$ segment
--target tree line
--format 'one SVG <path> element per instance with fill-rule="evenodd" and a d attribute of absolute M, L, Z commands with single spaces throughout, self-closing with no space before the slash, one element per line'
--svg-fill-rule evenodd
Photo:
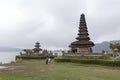
<path fill-rule="evenodd" d="M 109 46 L 112 51 L 116 52 L 120 52 L 120 43 L 110 43 L 110 46 Z"/>

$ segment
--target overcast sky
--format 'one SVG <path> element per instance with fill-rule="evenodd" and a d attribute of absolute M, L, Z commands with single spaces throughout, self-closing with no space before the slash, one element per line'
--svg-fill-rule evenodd
<path fill-rule="evenodd" d="M 0 0 L 0 46 L 4 46 L 22 48 L 33 48 L 36 41 L 39 41 L 41 45 L 41 48 L 50 49 L 64 49 L 68 48 L 69 44 L 77 39 L 74 39 L 77 37 L 79 24 L 80 15 L 83 13 L 85 14 L 87 25 L 91 40 L 95 43 L 98 43 L 104 41 L 116 40 L 120 40 L 120 0 Z"/>

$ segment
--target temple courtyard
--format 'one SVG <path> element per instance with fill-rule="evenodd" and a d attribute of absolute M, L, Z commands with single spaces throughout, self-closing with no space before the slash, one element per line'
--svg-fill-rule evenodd
<path fill-rule="evenodd" d="M 119 75 L 120 71 L 120 67 L 112 67 L 96 65 L 83 64 L 69 63 L 58 63 L 54 62 L 54 60 L 52 60 L 52 62 L 48 65 L 45 64 L 45 60 L 27 60 L 29 61 L 24 60 L 24 61 L 18 63 L 6 64 L 1 64 L 0 66 L 6 66 L 7 68 L 0 69 L 0 80 L 120 80 L 120 76 Z"/>

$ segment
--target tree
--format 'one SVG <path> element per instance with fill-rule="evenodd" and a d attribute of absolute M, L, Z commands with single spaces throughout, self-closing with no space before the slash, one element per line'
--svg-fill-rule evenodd
<path fill-rule="evenodd" d="M 110 49 L 112 49 L 112 51 L 116 52 L 120 52 L 120 43 L 110 43 L 110 47 L 109 45 Z"/>

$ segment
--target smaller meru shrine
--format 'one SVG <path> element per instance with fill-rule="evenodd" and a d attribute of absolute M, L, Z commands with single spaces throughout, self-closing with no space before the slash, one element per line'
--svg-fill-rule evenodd
<path fill-rule="evenodd" d="M 43 49 L 41 48 L 41 44 L 37 41 L 35 44 L 33 49 L 23 49 L 21 53 L 20 51 L 20 55 L 23 56 L 52 56 L 53 55 L 52 51 L 48 51 L 47 49 Z"/>
<path fill-rule="evenodd" d="M 40 54 L 38 53 L 43 50 L 40 48 L 41 46 L 39 42 L 36 42 L 34 47 L 36 48 L 33 49 L 34 53 L 37 53 Z"/>
<path fill-rule="evenodd" d="M 42 51 L 41 47 L 40 49 L 41 46 L 39 42 L 37 41 L 35 44 L 33 49 L 23 49 L 24 52 L 22 52 L 24 53 L 20 52 L 20 55 L 24 55 L 28 56 L 35 55 L 40 55 L 42 53 L 39 51 Z"/>

